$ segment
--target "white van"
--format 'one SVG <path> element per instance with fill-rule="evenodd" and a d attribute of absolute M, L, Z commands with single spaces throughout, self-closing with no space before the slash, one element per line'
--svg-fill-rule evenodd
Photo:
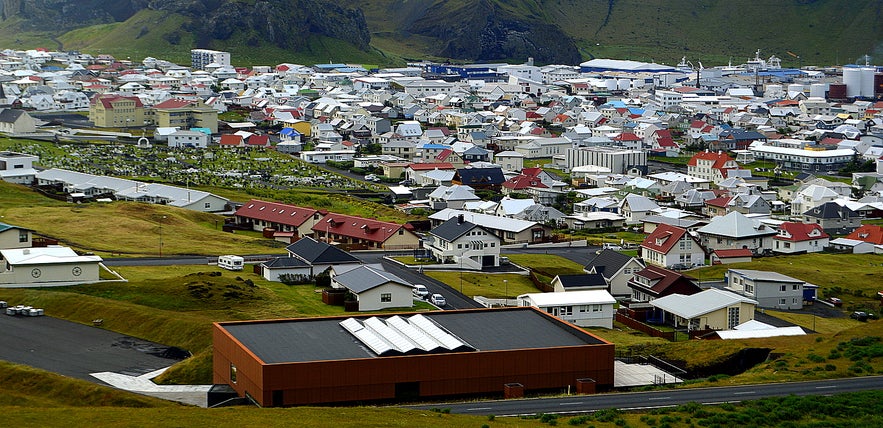
<path fill-rule="evenodd" d="M 239 271 L 243 270 L 244 262 L 244 258 L 239 256 L 233 255 L 226 255 L 218 257 L 218 266 L 221 268 L 234 271 Z"/>

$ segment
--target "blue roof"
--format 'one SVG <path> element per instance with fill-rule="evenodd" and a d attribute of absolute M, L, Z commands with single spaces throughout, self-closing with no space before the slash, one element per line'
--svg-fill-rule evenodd
<path fill-rule="evenodd" d="M 608 106 L 616 108 L 628 108 L 626 104 L 623 101 L 619 100 L 612 100 L 604 104 L 604 106 Z"/>
<path fill-rule="evenodd" d="M 450 149 L 452 147 L 445 145 L 432 143 L 428 143 L 421 146 L 420 145 L 421 148 L 430 149 L 442 149 L 442 150 L 446 149 Z"/>
<path fill-rule="evenodd" d="M 645 110 L 640 108 L 636 108 L 632 107 L 634 108 L 628 108 L 628 109 L 631 114 L 642 115 L 644 114 Z"/>
<path fill-rule="evenodd" d="M 280 135 L 292 136 L 296 135 L 300 135 L 301 134 L 292 128 L 288 127 L 280 129 Z"/>
<path fill-rule="evenodd" d="M 189 129 L 192 131 L 205 133 L 206 135 L 210 135 L 212 134 L 211 129 L 202 127 L 196 127 Z"/>
<path fill-rule="evenodd" d="M 313 66 L 316 68 L 322 70 L 332 70 L 340 68 L 347 67 L 347 65 L 345 64 L 340 63 L 334 64 L 331 63 L 327 64 L 317 64 Z"/>

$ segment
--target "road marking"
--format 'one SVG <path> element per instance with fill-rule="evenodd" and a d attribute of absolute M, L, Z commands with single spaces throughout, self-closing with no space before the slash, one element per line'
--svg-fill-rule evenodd
<path fill-rule="evenodd" d="M 671 399 L 670 395 L 665 397 L 653 397 L 647 399 L 649 400 L 662 400 Z"/>
<path fill-rule="evenodd" d="M 754 394 L 757 392 L 753 391 L 744 391 L 742 392 L 734 392 L 734 395 L 741 395 Z"/>
<path fill-rule="evenodd" d="M 576 405 L 580 405 L 584 403 L 582 402 L 570 402 L 568 403 L 559 403 L 559 406 Z"/>
<path fill-rule="evenodd" d="M 816 389 L 830 389 L 838 387 L 835 385 L 831 385 L 829 386 L 818 386 L 814 388 Z"/>
<path fill-rule="evenodd" d="M 488 410 L 493 409 L 490 407 L 481 407 L 477 408 L 468 408 L 464 410 L 466 411 L 473 411 Z"/>

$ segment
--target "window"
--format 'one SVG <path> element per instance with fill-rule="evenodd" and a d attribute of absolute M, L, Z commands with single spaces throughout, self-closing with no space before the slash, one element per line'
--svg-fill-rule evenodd
<path fill-rule="evenodd" d="M 602 312 L 602 305 L 598 304 L 595 304 L 591 305 L 592 312 Z"/>
<path fill-rule="evenodd" d="M 786 305 L 786 299 L 782 298 L 783 299 L 779 299 L 779 304 L 782 305 Z"/>
<path fill-rule="evenodd" d="M 390 302 L 392 301 L 392 297 L 391 293 L 382 293 L 380 299 L 381 302 Z"/>
<path fill-rule="evenodd" d="M 780 285 L 780 290 L 781 292 L 785 292 L 787 288 L 787 286 L 785 285 Z"/>
<path fill-rule="evenodd" d="M 205 203 L 204 206 L 204 208 L 209 209 L 207 208 L 211 208 L 211 203 Z"/>
<path fill-rule="evenodd" d="M 230 365 L 230 380 L 233 384 L 237 383 L 237 370 L 236 366 L 232 363 Z"/>
<path fill-rule="evenodd" d="M 792 290 L 797 290 L 799 289 L 799 285 L 797 284 L 793 284 L 792 286 Z"/>
<path fill-rule="evenodd" d="M 20 243 L 24 243 L 28 241 L 28 232 L 24 230 L 20 230 L 19 233 L 19 241 Z"/>

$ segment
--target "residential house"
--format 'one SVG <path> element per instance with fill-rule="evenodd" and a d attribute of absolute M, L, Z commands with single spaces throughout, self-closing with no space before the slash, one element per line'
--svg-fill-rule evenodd
<path fill-rule="evenodd" d="M 457 209 L 463 209 L 465 204 L 469 202 L 481 201 L 481 198 L 475 195 L 474 191 L 471 187 L 458 185 L 446 186 L 441 185 L 428 195 L 430 207 L 435 210 L 441 210 L 446 208 Z"/>
<path fill-rule="evenodd" d="M 32 232 L 31 230 L 17 226 L 15 226 L 0 222 L 0 249 L 29 248 L 33 246 Z"/>
<path fill-rule="evenodd" d="M 634 274 L 628 282 L 628 286 L 631 290 L 631 295 L 628 301 L 628 309 L 638 311 L 652 308 L 647 304 L 656 299 L 673 294 L 690 295 L 700 292 L 701 288 L 695 283 L 696 279 L 676 271 L 653 265 L 649 265 Z"/>
<path fill-rule="evenodd" d="M 399 224 L 334 213 L 328 213 L 317 223 L 312 227 L 313 235 L 330 243 L 337 243 L 343 246 L 361 249 L 413 249 L 418 248 L 420 239 L 410 224 L 403 225 Z"/>
<path fill-rule="evenodd" d="M 460 215 L 464 215 L 465 220 L 482 227 L 501 238 L 503 244 L 532 243 L 544 242 L 551 233 L 552 228 L 536 222 L 516 219 L 452 209 L 445 209 L 429 216 L 432 224 L 436 226 Z"/>
<path fill-rule="evenodd" d="M 827 202 L 803 212 L 803 221 L 809 223 L 814 223 L 820 225 L 825 232 L 831 234 L 846 234 L 851 232 L 861 226 L 861 215 L 844 205 L 840 205 L 835 202 Z"/>
<path fill-rule="evenodd" d="M 825 232 L 820 224 L 812 223 L 784 222 L 778 226 L 778 233 L 773 238 L 774 244 L 773 251 L 778 253 L 789 254 L 794 254 L 814 252 L 819 252 L 829 245 L 830 236 Z"/>
<path fill-rule="evenodd" d="M 489 190 L 499 192 L 503 183 L 506 181 L 501 168 L 491 168 L 464 168 L 458 169 L 452 181 L 453 184 L 464 185 L 468 185 L 474 189 L 479 190 Z"/>
<path fill-rule="evenodd" d="M 292 232 L 295 239 L 313 234 L 312 227 L 319 223 L 327 212 L 298 206 L 252 199 L 237 209 L 233 216 L 235 224 L 248 227 L 255 231 Z"/>
<path fill-rule="evenodd" d="M 684 329 L 688 331 L 703 330 L 723 330 L 732 329 L 741 324 L 754 319 L 754 313 L 757 302 L 749 298 L 728 291 L 712 288 L 692 295 L 672 294 L 649 302 L 657 311 L 662 311 L 662 323 L 669 324 L 678 329 Z"/>
<path fill-rule="evenodd" d="M 647 264 L 671 268 L 676 266 L 682 268 L 690 268 L 696 266 L 701 266 L 705 264 L 705 253 L 697 238 L 690 233 L 686 229 L 666 224 L 659 224 L 644 240 L 641 245 L 641 256 Z"/>
<path fill-rule="evenodd" d="M 604 278 L 607 284 L 608 291 L 613 295 L 619 297 L 624 297 L 633 295 L 628 283 L 632 278 L 634 273 L 644 269 L 645 265 L 642 259 L 624 254 L 610 249 L 602 249 L 590 259 L 584 269 L 585 272 L 591 274 L 601 274 Z"/>
<path fill-rule="evenodd" d="M 289 254 L 288 257 L 281 257 L 261 264 L 262 276 L 271 281 L 280 281 L 279 277 L 284 274 L 295 275 L 303 275 L 307 278 L 313 278 L 317 275 L 324 272 L 333 266 L 361 264 L 361 260 L 347 252 L 324 242 L 321 242 L 309 237 L 305 237 L 286 247 Z"/>
<path fill-rule="evenodd" d="M 883 245 L 883 226 L 867 224 L 861 226 L 845 237 L 845 238 L 870 243 L 874 245 Z"/>
<path fill-rule="evenodd" d="M 197 131 L 191 131 L 179 130 L 181 131 L 176 131 L 168 135 L 168 146 L 174 148 L 207 148 L 210 138 L 209 134 Z"/>
<path fill-rule="evenodd" d="M 748 218 L 743 214 L 734 211 L 723 216 L 715 217 L 706 225 L 697 230 L 702 246 L 708 251 L 722 249 L 735 249 L 744 248 L 752 250 L 756 254 L 761 254 L 772 250 L 773 246 L 772 237 L 778 233 L 771 227 L 755 219 Z"/>
<path fill-rule="evenodd" d="M 710 264 L 713 265 L 739 263 L 750 263 L 753 259 L 753 252 L 748 249 L 720 249 L 716 250 L 713 250 L 709 256 Z"/>
<path fill-rule="evenodd" d="M 802 310 L 804 297 L 804 281 L 775 272 L 743 269 L 729 269 L 725 275 L 726 289 L 733 292 L 757 301 L 758 306 L 764 308 L 786 310 Z"/>
<path fill-rule="evenodd" d="M 401 278 L 380 268 L 366 265 L 362 265 L 332 277 L 332 287 L 346 289 L 353 295 L 358 302 L 358 311 L 375 311 L 393 308 L 413 308 L 413 285 Z"/>
<path fill-rule="evenodd" d="M 426 184 L 426 180 L 421 180 L 420 175 L 432 171 L 454 172 L 454 176 L 452 176 L 450 180 L 452 184 L 456 173 L 456 168 L 450 163 L 409 163 L 404 171 L 404 178 L 411 180 L 416 184 L 422 185 Z M 388 176 L 391 178 L 396 178 L 399 176 Z"/>
<path fill-rule="evenodd" d="M 34 118 L 24 110 L 16 109 L 4 108 L 0 110 L 0 132 L 10 134 L 26 134 L 36 132 L 36 122 Z"/>
<path fill-rule="evenodd" d="M 832 201 L 841 197 L 839 194 L 829 188 L 818 185 L 809 185 L 795 194 L 791 203 L 791 213 L 795 215 L 800 214 L 825 203 Z"/>
<path fill-rule="evenodd" d="M 705 151 L 696 154 L 687 162 L 688 175 L 708 180 L 716 184 L 724 180 L 727 176 L 726 170 L 739 168 L 735 160 L 726 153 L 722 152 Z"/>
<path fill-rule="evenodd" d="M 484 268 L 499 266 L 499 259 L 501 238 L 489 230 L 465 220 L 464 213 L 456 217 L 451 218 L 429 231 L 430 240 L 425 242 L 434 259 L 442 263 L 448 263 L 455 264 L 464 269 L 480 270 Z"/>
<path fill-rule="evenodd" d="M 606 290 L 584 290 L 564 293 L 531 293 L 518 296 L 518 306 L 533 306 L 545 311 L 550 314 L 581 327 L 594 327 L 613 328 L 614 308 L 616 301 Z"/>
<path fill-rule="evenodd" d="M 644 196 L 632 194 L 627 194 L 621 201 L 618 206 L 618 211 L 626 220 L 626 224 L 631 225 L 641 224 L 644 218 L 652 214 L 653 210 L 660 208 L 654 201 Z"/>
<path fill-rule="evenodd" d="M 772 210 L 772 204 L 759 194 L 739 193 L 728 199 L 725 209 L 727 213 L 734 211 L 744 214 L 770 214 Z"/>

